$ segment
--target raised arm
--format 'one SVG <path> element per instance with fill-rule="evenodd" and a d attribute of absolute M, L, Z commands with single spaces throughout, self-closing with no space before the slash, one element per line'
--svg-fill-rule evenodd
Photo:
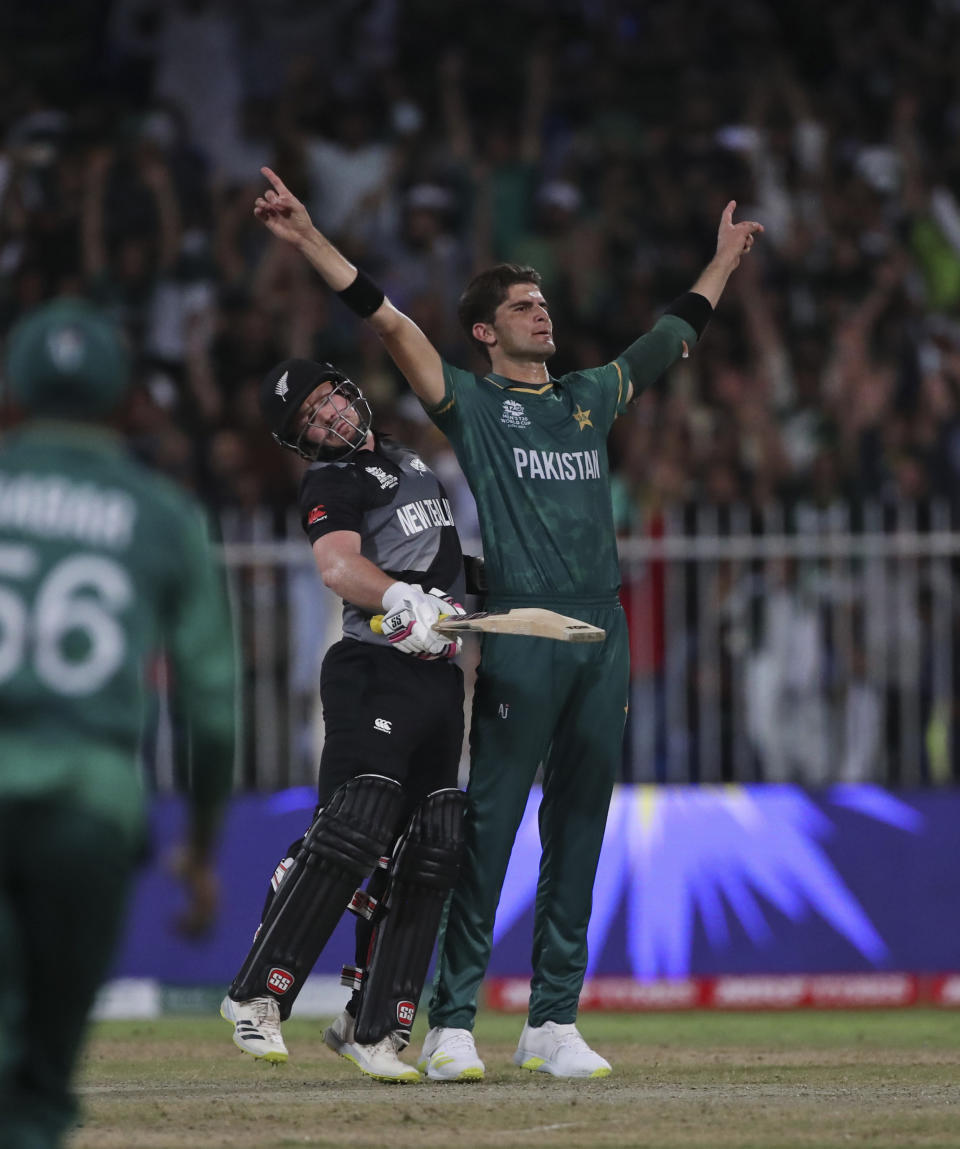
<path fill-rule="evenodd" d="M 730 276 L 739 265 L 741 257 L 752 249 L 755 235 L 763 232 L 763 226 L 755 221 L 732 222 L 736 201 L 730 201 L 723 211 L 719 227 L 716 253 L 687 294 L 674 301 L 667 313 L 652 330 L 633 343 L 623 354 L 630 368 L 631 378 L 627 393 L 627 402 L 656 379 L 674 362 L 688 351 L 686 342 L 678 332 L 676 323 L 665 323 L 672 315 L 684 320 L 699 336 L 717 305 Z"/>
<path fill-rule="evenodd" d="M 730 275 L 739 265 L 741 257 L 752 249 L 755 235 L 763 232 L 763 226 L 755 221 L 733 222 L 733 213 L 736 207 L 736 201 L 730 201 L 723 211 L 719 227 L 716 253 L 690 290 L 705 297 L 712 308 L 716 308 Z"/>
<path fill-rule="evenodd" d="M 148 157 L 141 163 L 139 174 L 144 185 L 149 188 L 155 199 L 159 229 L 158 263 L 160 272 L 171 272 L 179 257 L 182 235 L 181 213 L 169 167 L 160 157 Z"/>
<path fill-rule="evenodd" d="M 105 147 L 97 147 L 88 155 L 84 177 L 81 219 L 81 241 L 83 272 L 89 284 L 103 274 L 107 266 L 107 255 L 103 220 L 105 188 L 108 173 L 113 161 L 112 151 Z"/>
<path fill-rule="evenodd" d="M 307 210 L 272 170 L 265 167 L 260 170 L 273 186 L 255 201 L 254 214 L 274 235 L 297 248 L 331 289 L 341 295 L 346 303 L 366 320 L 377 333 L 391 357 L 418 397 L 429 406 L 439 403 L 444 395 L 443 368 L 439 354 L 418 326 L 384 297 L 381 302 L 375 295 L 376 290 L 349 260 L 314 226 Z"/>
<path fill-rule="evenodd" d="M 176 712 L 184 721 L 188 736 L 182 750 L 190 755 L 184 763 L 183 776 L 189 779 L 190 819 L 186 840 L 176 860 L 176 871 L 187 889 L 188 905 L 178 924 L 182 933 L 201 934 L 209 924 L 216 907 L 216 880 L 213 870 L 214 849 L 232 785 L 238 705 L 236 647 L 223 570 L 213 550 L 199 506 L 184 509 L 176 523 L 180 545 L 175 586 L 166 627 L 166 647 L 172 665 Z"/>
<path fill-rule="evenodd" d="M 456 49 L 447 49 L 441 58 L 438 69 L 439 89 L 439 101 L 447 136 L 447 147 L 455 160 L 466 165 L 473 161 L 474 155 L 469 117 L 467 113 L 463 96 L 463 68 L 461 54 Z"/>

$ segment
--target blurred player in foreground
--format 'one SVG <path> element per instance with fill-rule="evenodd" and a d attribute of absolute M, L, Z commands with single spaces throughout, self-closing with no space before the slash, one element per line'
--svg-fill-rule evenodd
<path fill-rule="evenodd" d="M 300 518 L 325 584 L 343 599 L 343 638 L 324 655 L 320 684 L 325 727 L 315 820 L 277 868 L 254 944 L 221 1006 L 221 1016 L 235 1024 L 234 1040 L 241 1050 L 273 1063 L 288 1060 L 281 1028 L 321 951 L 348 906 L 357 916 L 355 965 L 344 966 L 344 982 L 355 991 L 345 1011 L 323 1035 L 326 1044 L 369 1076 L 386 1081 L 420 1081 L 418 1070 L 398 1058 L 409 1039 L 444 904 L 460 867 L 464 795 L 456 786 L 463 736 L 463 680 L 454 658 L 461 646 L 430 629 L 444 615 L 463 614 L 464 560 L 444 487 L 413 451 L 371 429 L 372 413 L 359 387 L 329 364 L 291 358 L 277 366 L 261 384 L 261 410 L 276 441 L 311 462 L 300 487 Z M 370 629 L 371 617 L 383 614 L 380 634 Z"/>
<path fill-rule="evenodd" d="M 277 237 L 294 245 L 347 305 L 369 322 L 437 427 L 447 435 L 477 501 L 489 589 L 487 609 L 547 606 L 607 630 L 604 642 L 576 647 L 531 637 L 485 636 L 474 698 L 464 866 L 439 943 L 438 970 L 420 1065 L 432 1079 L 453 1080 L 482 1077 L 485 1069 L 472 1040 L 477 995 L 491 952 L 495 912 L 513 843 L 538 766 L 545 765 L 539 820 L 542 852 L 535 910 L 530 1011 L 514 1057 L 516 1065 L 557 1076 L 600 1077 L 612 1070 L 587 1044 L 574 1024 L 587 963 L 587 928 L 609 800 L 620 763 L 628 686 L 628 633 L 618 598 L 620 578 L 605 438 L 630 401 L 697 342 L 732 273 L 763 227 L 754 221 L 733 222 L 733 200 L 721 215 L 715 255 L 689 291 L 670 304 L 653 328 L 606 365 L 552 378 L 545 364 L 555 351 L 552 320 L 534 268 L 503 264 L 476 275 L 459 301 L 460 324 L 491 367 L 481 376 L 446 364 L 422 331 L 314 227 L 304 206 L 270 169 L 261 169 L 272 186 L 255 202 L 254 213 Z"/>
<path fill-rule="evenodd" d="M 143 662 L 162 648 L 170 661 L 176 712 L 186 722 L 191 756 L 191 823 L 178 868 L 190 900 L 180 928 L 199 933 L 209 924 L 217 902 L 211 850 L 231 781 L 235 734 L 235 668 L 231 621 L 220 569 L 211 549 L 200 508 L 185 494 L 129 457 L 121 439 L 106 424 L 126 389 L 129 371 L 123 346 L 111 323 L 82 301 L 57 300 L 28 315 L 9 335 L 4 376 L 11 398 L 29 419 L 0 442 L 0 1144 L 5 1149 L 53 1149 L 76 1111 L 69 1087 L 90 1007 L 114 951 L 132 878 L 146 847 L 145 801 L 138 763 L 144 713 Z"/>

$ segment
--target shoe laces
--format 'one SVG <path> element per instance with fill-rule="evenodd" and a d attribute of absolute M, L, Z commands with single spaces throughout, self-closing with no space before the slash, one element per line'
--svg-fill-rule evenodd
<path fill-rule="evenodd" d="M 279 1010 L 277 1002 L 272 998 L 259 998 L 252 1001 L 249 1005 L 253 1013 L 256 1025 L 266 1033 L 277 1040 L 281 1037 Z"/>
<path fill-rule="evenodd" d="M 593 1053 L 593 1051 L 579 1032 L 575 1026 L 569 1029 L 558 1033 L 554 1030 L 554 1040 L 559 1047 L 570 1049 L 576 1052 L 580 1052 Z"/>
<path fill-rule="evenodd" d="M 436 1052 L 440 1050 L 453 1054 L 460 1053 L 476 1058 L 476 1048 L 472 1032 L 465 1029 L 449 1029 L 437 1046 Z"/>
<path fill-rule="evenodd" d="M 384 1055 L 394 1060 L 397 1056 L 399 1051 L 396 1042 L 394 1033 L 392 1031 L 376 1042 L 364 1047 L 370 1054 L 375 1056 Z"/>

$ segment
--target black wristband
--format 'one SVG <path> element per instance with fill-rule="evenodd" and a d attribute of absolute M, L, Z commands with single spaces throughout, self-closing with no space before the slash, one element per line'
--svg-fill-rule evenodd
<path fill-rule="evenodd" d="M 713 314 L 713 308 L 707 299 L 701 294 L 694 292 L 688 292 L 673 301 L 666 309 L 665 314 L 675 315 L 690 324 L 694 329 L 699 339 Z"/>
<path fill-rule="evenodd" d="M 487 594 L 489 588 L 487 581 L 484 561 L 482 557 L 467 555 L 463 555 L 467 593 L 482 596 Z"/>
<path fill-rule="evenodd" d="M 338 293 L 340 299 L 356 314 L 361 318 L 366 318 L 373 314 L 381 305 L 385 298 L 385 294 L 362 270 L 358 270 L 358 274 L 352 283 L 346 288 Z"/>

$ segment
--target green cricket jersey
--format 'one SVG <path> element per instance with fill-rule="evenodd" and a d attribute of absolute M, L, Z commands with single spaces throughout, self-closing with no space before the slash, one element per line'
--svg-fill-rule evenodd
<path fill-rule="evenodd" d="M 36 423 L 5 437 L 0 450 L 0 797 L 71 791 L 85 808 L 98 810 L 128 832 L 141 825 L 143 802 L 137 765 L 144 714 L 144 676 L 146 657 L 164 647 L 169 655 L 178 711 L 189 725 L 194 775 L 194 800 L 200 814 L 215 812 L 230 788 L 235 724 L 235 670 L 231 623 L 221 574 L 214 560 L 200 508 L 174 485 L 131 459 L 121 441 L 106 430 L 74 424 Z"/>
<path fill-rule="evenodd" d="M 681 318 L 668 314 L 613 362 L 602 367 L 572 372 L 543 385 L 522 385 L 491 373 L 481 377 L 444 363 L 445 397 L 426 411 L 450 441 L 477 502 L 491 600 L 531 600 L 544 605 L 571 600 L 613 601 L 621 582 L 612 510 L 606 440 L 614 419 L 624 411 L 630 382 L 637 395 L 697 340 L 695 330 Z"/>

